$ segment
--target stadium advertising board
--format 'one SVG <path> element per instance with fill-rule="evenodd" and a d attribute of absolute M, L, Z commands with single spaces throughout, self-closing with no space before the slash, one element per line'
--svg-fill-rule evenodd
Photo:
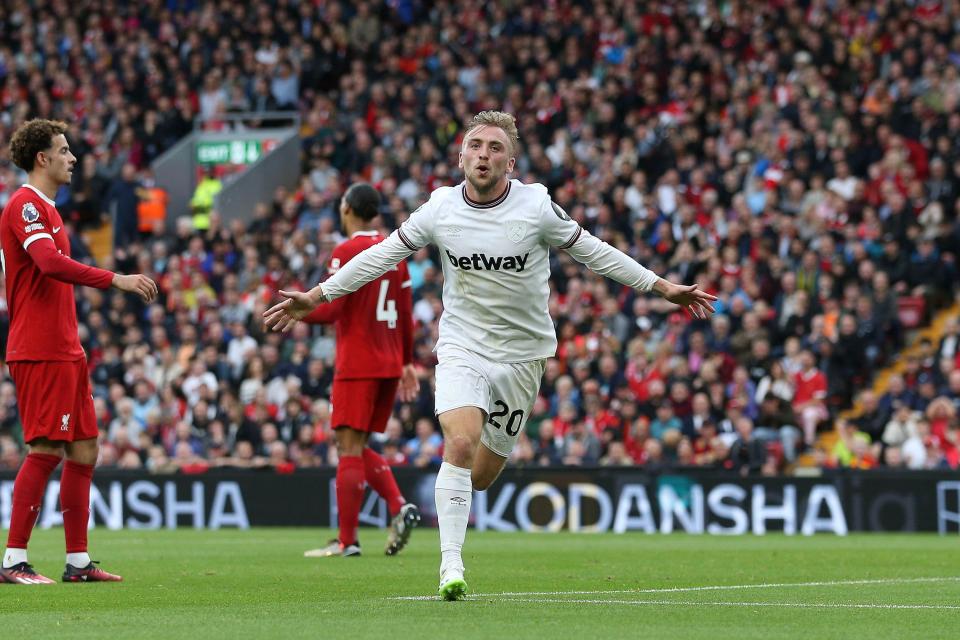
<path fill-rule="evenodd" d="M 761 534 L 774 531 L 804 535 L 819 533 L 842 535 L 854 531 L 919 531 L 960 532 L 960 481 L 954 473 L 835 472 L 816 478 L 741 478 L 699 470 L 650 473 L 635 469 L 566 469 L 506 470 L 491 490 L 475 493 L 470 523 L 479 530 L 667 533 L 675 531 L 720 535 Z M 330 526 L 337 519 L 333 470 L 314 470 L 284 476 L 270 472 L 222 472 L 199 475 L 150 476 L 115 472 L 98 472 L 91 498 L 92 526 L 112 529 L 205 528 L 247 528 L 253 526 Z M 426 521 L 435 523 L 433 504 L 434 472 L 398 468 L 397 477 L 405 496 L 421 505 Z M 58 480 L 49 484 L 37 526 L 44 528 L 61 525 Z M 369 492 L 361 513 L 361 524 L 384 527 L 389 520 L 384 502 Z M 0 479 L 0 525 L 7 528 L 10 516 L 13 474 L 1 474 Z"/>

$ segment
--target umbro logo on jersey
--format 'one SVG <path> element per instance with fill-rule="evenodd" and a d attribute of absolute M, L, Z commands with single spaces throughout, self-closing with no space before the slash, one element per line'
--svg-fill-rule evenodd
<path fill-rule="evenodd" d="M 457 268 L 464 270 L 516 271 L 518 273 L 524 271 L 529 253 L 519 256 L 490 256 L 480 253 L 474 253 L 469 256 L 456 256 L 448 250 L 446 250 L 447 257 L 452 265 Z"/>

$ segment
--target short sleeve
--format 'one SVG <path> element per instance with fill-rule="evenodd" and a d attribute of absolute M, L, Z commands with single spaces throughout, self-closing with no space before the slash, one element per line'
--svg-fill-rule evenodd
<path fill-rule="evenodd" d="M 344 249 L 345 243 L 341 243 L 334 248 L 331 254 L 327 267 L 327 271 L 328 275 L 333 275 L 348 261 L 350 257 Z"/>
<path fill-rule="evenodd" d="M 540 232 L 544 242 L 550 246 L 562 249 L 567 249 L 577 242 L 582 232 L 580 225 L 569 217 L 562 207 L 547 197 L 543 200 L 540 210 Z"/>
<path fill-rule="evenodd" d="M 438 199 L 436 195 L 432 195 L 430 199 L 413 212 L 409 217 L 396 231 L 399 238 L 407 248 L 414 252 L 434 242 L 434 228 Z"/>
<path fill-rule="evenodd" d="M 24 198 L 22 202 L 16 205 L 9 222 L 13 235 L 25 250 L 36 241 L 43 239 L 47 239 L 53 242 L 50 225 L 43 206 L 29 198 Z"/>

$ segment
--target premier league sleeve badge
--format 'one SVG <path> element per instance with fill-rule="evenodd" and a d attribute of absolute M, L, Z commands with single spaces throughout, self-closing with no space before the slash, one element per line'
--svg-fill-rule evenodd
<path fill-rule="evenodd" d="M 29 224 L 37 221 L 40 216 L 39 212 L 33 203 L 27 201 L 22 208 L 22 216 L 24 221 Z"/>

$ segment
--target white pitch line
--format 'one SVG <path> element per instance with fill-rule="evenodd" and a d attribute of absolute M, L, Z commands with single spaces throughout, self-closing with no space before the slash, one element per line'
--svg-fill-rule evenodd
<path fill-rule="evenodd" d="M 923 610 L 960 610 L 960 605 L 921 605 L 854 603 L 790 603 L 768 602 L 715 602 L 707 601 L 701 602 L 666 600 L 621 600 L 587 599 L 516 599 L 512 602 L 545 603 L 561 603 L 634 605 L 657 606 L 684 606 L 699 607 L 703 606 L 738 607 L 772 607 L 805 608 L 860 609 Z"/>
<path fill-rule="evenodd" d="M 612 590 L 521 592 L 506 592 L 471 594 L 472 598 L 512 596 L 552 596 L 641 594 L 657 594 L 691 592 L 736 590 L 782 588 L 796 588 L 842 586 L 952 582 L 960 582 L 960 577 L 923 577 L 921 578 L 897 578 L 807 582 L 795 583 L 764 583 L 737 585 L 715 585 L 642 589 Z M 391 600 L 434 600 L 437 596 L 401 596 L 387 598 Z M 571 602 L 576 600 L 565 600 Z"/>

